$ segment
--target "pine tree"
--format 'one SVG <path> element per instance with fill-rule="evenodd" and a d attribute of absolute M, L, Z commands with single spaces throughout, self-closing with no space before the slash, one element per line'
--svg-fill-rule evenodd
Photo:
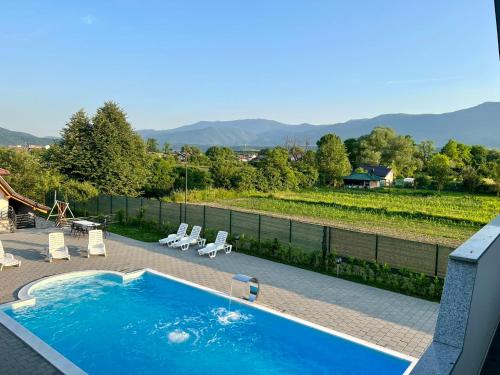
<path fill-rule="evenodd" d="M 137 195 L 148 174 L 148 159 L 144 143 L 139 135 L 134 132 L 123 111 L 115 102 L 106 102 L 102 107 L 98 109 L 93 119 L 94 164 L 95 168 L 91 176 L 91 181 L 102 193 L 115 195 L 127 195 L 132 196 Z"/>
<path fill-rule="evenodd" d="M 61 133 L 62 139 L 60 143 L 52 152 L 51 158 L 52 163 L 56 165 L 61 173 L 73 179 L 80 181 L 84 181 L 88 179 L 95 167 L 93 160 L 93 150 L 92 125 L 90 119 L 82 108 L 72 116 Z"/>
<path fill-rule="evenodd" d="M 138 134 L 134 132 L 131 126 L 127 121 L 125 112 L 115 103 L 107 101 L 102 107 L 98 109 L 91 121 L 82 109 L 73 115 L 62 132 L 62 140 L 50 153 L 49 163 L 54 166 L 65 175 L 80 182 L 88 181 L 102 193 L 116 195 L 138 195 L 143 184 L 147 177 L 149 162 L 144 143 Z"/>

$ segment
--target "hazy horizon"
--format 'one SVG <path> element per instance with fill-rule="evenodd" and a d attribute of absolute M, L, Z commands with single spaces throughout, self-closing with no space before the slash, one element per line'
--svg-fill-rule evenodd
<path fill-rule="evenodd" d="M 186 2 L 156 1 L 145 3 L 92 0 L 81 4 L 31 1 L 2 5 L 0 15 L 0 47 L 4 53 L 0 62 L 0 127 L 43 136 L 56 136 L 72 114 L 81 108 L 92 114 L 106 100 L 114 100 L 125 109 L 135 129 L 168 129 L 203 121 L 225 121 L 260 118 L 291 124 L 329 124 L 393 113 L 444 113 L 475 106 L 486 101 L 500 101 L 500 74 L 493 3 L 445 0 L 436 3 L 428 0 L 412 3 L 389 0 L 379 0 L 348 3 L 341 1 L 287 1 L 240 3 L 224 0 L 209 2 L 191 0 Z"/>
<path fill-rule="evenodd" d="M 193 125 L 200 122 L 230 122 L 242 120 L 261 120 L 276 121 L 286 125 L 295 126 L 304 125 L 304 124 L 316 126 L 340 125 L 346 122 L 358 120 L 370 119 L 385 115 L 403 114 L 408 115 L 422 115 L 443 114 L 458 111 L 463 109 L 472 108 L 485 103 L 497 103 L 494 101 L 484 101 L 486 102 L 479 103 L 470 107 L 461 108 L 457 108 L 453 110 L 444 112 L 405 113 L 401 112 L 385 113 L 381 113 L 374 116 L 367 117 L 352 118 L 337 122 L 333 122 L 317 124 L 308 122 L 298 123 L 286 123 L 274 119 L 264 118 L 244 118 L 221 120 L 199 120 L 191 123 L 175 125 L 170 127 L 158 128 L 146 128 L 148 127 L 138 128 L 132 123 L 134 130 L 155 130 L 159 131 L 164 130 L 173 129 L 186 126 Z M 54 134 L 40 134 L 36 132 L 32 132 L 10 128 L 1 124 L 0 127 L 9 130 L 23 132 L 34 135 L 38 137 L 59 137 L 59 132 L 63 129 L 64 125 Z M 94 111 L 87 113 L 93 115 Z"/>

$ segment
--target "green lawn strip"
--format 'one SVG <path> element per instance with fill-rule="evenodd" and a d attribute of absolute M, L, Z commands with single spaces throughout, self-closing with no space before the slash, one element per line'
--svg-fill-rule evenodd
<path fill-rule="evenodd" d="M 110 226 L 109 231 L 113 233 L 127 237 L 144 242 L 157 242 L 160 238 L 165 237 L 164 235 L 165 233 L 148 225 L 143 227 L 135 225 L 130 225 L 117 223 Z"/>

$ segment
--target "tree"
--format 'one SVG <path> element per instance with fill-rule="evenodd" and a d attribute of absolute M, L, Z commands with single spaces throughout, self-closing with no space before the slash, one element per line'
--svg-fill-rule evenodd
<path fill-rule="evenodd" d="M 422 162 L 418 157 L 418 152 L 413 139 L 409 136 L 398 136 L 390 141 L 390 150 L 391 154 L 386 163 L 394 169 L 396 175 L 405 176 L 413 176 L 415 172 L 422 167 Z"/>
<path fill-rule="evenodd" d="M 428 188 L 431 184 L 431 177 L 426 174 L 422 173 L 420 173 L 415 176 L 414 184 L 414 188 Z"/>
<path fill-rule="evenodd" d="M 295 144 L 288 149 L 290 157 L 293 162 L 297 162 L 301 160 L 305 154 L 305 152 L 304 148 Z"/>
<path fill-rule="evenodd" d="M 233 187 L 233 182 L 238 169 L 242 166 L 238 162 L 236 155 L 231 148 L 214 146 L 207 149 L 206 156 L 210 159 L 211 165 L 209 169 L 210 171 L 214 186 L 222 188 L 229 189 Z"/>
<path fill-rule="evenodd" d="M 270 149 L 262 150 L 262 158 L 257 165 L 259 172 L 259 184 L 257 187 L 259 190 L 268 191 L 294 189 L 298 188 L 298 183 L 297 178 L 288 158 L 288 150 L 282 147 L 277 147 Z"/>
<path fill-rule="evenodd" d="M 148 174 L 148 159 L 144 142 L 140 136 L 134 132 L 127 120 L 124 112 L 115 102 L 106 102 L 90 120 L 82 109 L 72 116 L 61 133 L 61 142 L 50 149 L 45 158 L 46 164 L 55 168 L 68 178 L 83 182 L 88 181 L 102 193 L 114 195 L 125 195 L 134 196 L 139 194 L 142 185 Z"/>
<path fill-rule="evenodd" d="M 471 159 L 471 165 L 477 168 L 483 164 L 487 162 L 488 154 L 488 149 L 483 146 L 479 145 L 474 145 L 470 147 Z"/>
<path fill-rule="evenodd" d="M 493 167 L 492 176 L 495 183 L 497 198 L 500 194 L 500 160 L 497 160 Z"/>
<path fill-rule="evenodd" d="M 167 142 L 165 142 L 162 147 L 162 150 L 163 154 L 167 155 L 171 153 L 172 151 L 171 145 Z"/>
<path fill-rule="evenodd" d="M 447 144 L 442 148 L 441 153 L 447 156 L 451 163 L 451 167 L 456 170 L 459 171 L 466 165 L 470 164 L 472 157 L 471 151 L 471 147 L 467 145 L 460 143 L 452 139 L 447 142 Z"/>
<path fill-rule="evenodd" d="M 319 177 L 319 174 L 316 162 L 316 153 L 311 150 L 307 150 L 303 155 L 299 161 L 293 164 L 298 180 L 299 187 L 304 188 L 309 188 L 315 185 Z"/>
<path fill-rule="evenodd" d="M 462 184 L 466 191 L 473 193 L 481 183 L 481 178 L 475 169 L 471 166 L 465 166 L 462 170 L 461 174 L 462 178 Z"/>
<path fill-rule="evenodd" d="M 351 167 L 344 144 L 338 136 L 334 134 L 326 134 L 317 142 L 318 150 L 317 148 L 316 158 L 321 182 L 328 185 L 337 186 L 342 182 L 342 178 L 351 172 Z"/>
<path fill-rule="evenodd" d="M 146 148 L 147 152 L 152 153 L 157 153 L 159 152 L 159 148 L 158 141 L 154 138 L 148 138 L 146 141 Z"/>
<path fill-rule="evenodd" d="M 422 162 L 423 167 L 425 168 L 431 159 L 432 157 L 436 152 L 436 148 L 433 141 L 423 140 L 425 141 L 420 142 L 417 147 L 418 149 L 418 154 Z"/>
<path fill-rule="evenodd" d="M 233 175 L 231 179 L 231 183 L 233 187 L 241 191 L 253 190 L 256 188 L 257 178 L 257 172 L 255 168 L 246 164 L 242 164 L 236 171 Z"/>
<path fill-rule="evenodd" d="M 171 157 L 166 159 L 159 157 L 154 157 L 154 158 L 151 164 L 150 174 L 144 186 L 144 196 L 149 197 L 160 198 L 168 194 L 172 191 L 176 177 L 174 173 L 175 160 Z"/>
<path fill-rule="evenodd" d="M 75 180 L 68 179 L 62 181 L 60 186 L 57 190 L 65 201 L 87 201 L 92 198 L 98 196 L 99 192 L 93 185 L 88 182 L 82 182 Z"/>
<path fill-rule="evenodd" d="M 356 165 L 357 162 L 359 158 L 359 140 L 356 138 L 349 138 L 344 141 L 344 143 L 345 147 L 348 154 L 349 162 L 350 160 L 351 165 Z"/>
<path fill-rule="evenodd" d="M 193 165 L 202 165 L 204 166 L 209 165 L 209 160 L 205 154 L 197 147 L 196 146 L 184 145 L 181 149 L 181 153 L 183 154 L 187 154 L 189 163 Z"/>
<path fill-rule="evenodd" d="M 82 109 L 71 116 L 69 121 L 61 132 L 61 141 L 49 149 L 45 156 L 48 165 L 57 168 L 61 173 L 69 178 L 82 182 L 91 178 L 94 173 L 96 167 L 95 160 L 95 146 L 93 132 L 93 126 L 87 114 Z"/>
<path fill-rule="evenodd" d="M 372 130 L 370 134 L 359 137 L 359 155 L 358 164 L 380 165 L 382 164 L 389 165 L 388 161 L 390 158 L 391 153 L 390 148 L 390 143 L 397 135 L 393 129 L 382 127 L 377 127 Z"/>
<path fill-rule="evenodd" d="M 417 149 L 413 140 L 410 136 L 402 136 L 397 134 L 393 129 L 384 127 L 377 127 L 369 134 L 359 138 L 359 151 L 358 164 L 379 165 L 389 166 L 393 168 L 395 175 L 410 176 L 421 166 L 418 156 Z"/>
<path fill-rule="evenodd" d="M 441 154 L 435 154 L 429 162 L 428 167 L 429 174 L 431 175 L 436 183 L 438 191 L 442 190 L 445 184 L 450 178 L 451 172 L 452 172 L 451 168 L 451 164 L 450 160 L 447 155 Z"/>
<path fill-rule="evenodd" d="M 124 111 L 114 102 L 107 102 L 98 109 L 92 120 L 93 127 L 91 136 L 93 147 L 91 155 L 93 159 L 93 171 L 86 177 L 103 194 L 137 196 L 148 174 L 148 159 L 144 143 L 139 135 L 133 131 Z"/>
<path fill-rule="evenodd" d="M 211 146 L 213 147 L 208 148 L 205 154 L 212 162 L 226 161 L 233 162 L 237 161 L 237 157 L 234 151 L 231 149 L 227 147 Z"/>
<path fill-rule="evenodd" d="M 210 175 L 206 170 L 196 166 L 188 166 L 188 179 L 187 177 L 188 185 L 188 189 L 204 189 L 210 186 L 211 182 Z M 185 166 L 178 166 L 174 168 L 175 179 L 174 188 L 178 190 L 184 191 L 185 187 Z"/>
<path fill-rule="evenodd" d="M 30 198 L 42 203 L 45 201 L 45 194 L 49 191 L 58 188 L 62 178 L 58 172 L 45 168 L 41 163 L 40 159 L 27 151 L 16 151 L 12 149 L 0 148 L 0 166 L 10 171 L 11 175 L 5 177 L 5 179 L 16 192 Z"/>

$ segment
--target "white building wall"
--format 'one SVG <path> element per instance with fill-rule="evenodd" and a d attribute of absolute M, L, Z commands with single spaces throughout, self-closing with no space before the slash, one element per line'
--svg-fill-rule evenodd
<path fill-rule="evenodd" d="M 0 212 L 7 211 L 8 209 L 8 199 L 7 199 L 2 191 L 0 191 Z"/>

